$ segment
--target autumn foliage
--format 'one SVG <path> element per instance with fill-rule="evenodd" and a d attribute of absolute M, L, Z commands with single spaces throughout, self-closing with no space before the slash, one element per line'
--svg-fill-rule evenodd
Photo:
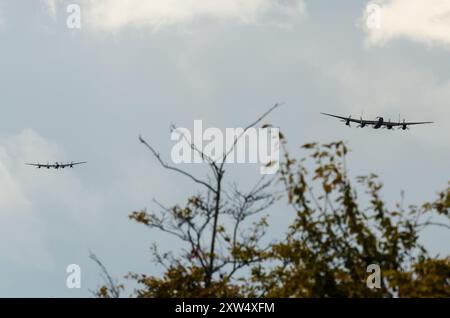
<path fill-rule="evenodd" d="M 213 179 L 202 195 L 191 196 L 184 206 L 165 207 L 158 202 L 160 213 L 150 213 L 145 210 L 133 212 L 129 218 L 155 231 L 162 231 L 170 234 L 185 247 L 179 251 L 161 252 L 153 245 L 154 260 L 166 270 L 162 278 L 133 273 L 126 277 L 136 280 L 140 286 L 132 295 L 139 297 L 450 297 L 450 256 L 434 257 L 419 243 L 420 231 L 433 226 L 449 229 L 450 186 L 439 194 L 433 202 L 405 208 L 400 203 L 391 208 L 381 199 L 383 185 L 376 175 L 371 174 L 353 179 L 349 178 L 345 161 L 348 151 L 345 143 L 335 142 L 323 145 L 313 143 L 302 146 L 306 157 L 300 160 L 292 159 L 286 149 L 277 178 L 259 180 L 252 190 L 245 192 L 235 187 L 224 189 L 224 170 L 212 167 Z M 271 206 L 278 200 L 284 200 L 286 209 L 296 217 L 283 236 L 268 244 L 263 238 L 270 228 L 266 213 L 287 213 Z M 367 267 L 376 263 L 381 269 L 381 288 L 368 288 L 366 281 L 368 276 Z M 111 286 L 104 286 L 99 296 L 108 297 Z"/>

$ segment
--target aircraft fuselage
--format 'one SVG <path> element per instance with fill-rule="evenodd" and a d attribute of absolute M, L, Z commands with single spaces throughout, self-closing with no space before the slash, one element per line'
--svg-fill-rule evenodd
<path fill-rule="evenodd" d="M 383 117 L 379 117 L 378 121 L 373 127 L 374 129 L 378 129 L 382 127 L 384 121 Z"/>

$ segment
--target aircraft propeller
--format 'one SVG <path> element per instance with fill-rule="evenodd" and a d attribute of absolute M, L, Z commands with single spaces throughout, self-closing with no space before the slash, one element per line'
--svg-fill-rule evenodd
<path fill-rule="evenodd" d="M 384 127 L 387 128 L 389 130 L 393 128 L 394 127 L 390 124 L 392 123 L 390 117 L 389 119 L 386 126 Z"/>
<path fill-rule="evenodd" d="M 406 121 L 404 118 L 402 123 L 401 124 L 399 120 L 399 124 L 400 124 L 402 125 L 398 127 L 398 129 L 403 130 L 408 130 L 411 128 L 406 125 Z"/>
<path fill-rule="evenodd" d="M 360 128 L 364 128 L 366 125 L 367 124 L 363 122 L 363 119 L 361 115 L 360 117 L 360 124 L 356 127 Z"/>
<path fill-rule="evenodd" d="M 346 125 L 350 127 L 351 127 L 350 123 L 351 115 L 349 115 L 348 119 L 344 120 L 346 119 L 344 119 L 340 121 L 345 122 Z"/>

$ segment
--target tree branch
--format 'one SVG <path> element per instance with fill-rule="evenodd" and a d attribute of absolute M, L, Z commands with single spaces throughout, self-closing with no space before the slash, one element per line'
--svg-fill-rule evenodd
<path fill-rule="evenodd" d="M 202 185 L 206 187 L 211 191 L 215 193 L 216 193 L 216 190 L 207 183 L 195 177 L 189 173 L 183 170 L 169 165 L 161 159 L 161 157 L 159 153 L 151 146 L 140 136 L 139 137 L 139 141 L 145 145 L 152 153 L 163 167 L 169 170 L 171 170 L 179 173 L 186 176 L 191 179 L 195 182 Z"/>
<path fill-rule="evenodd" d="M 285 103 L 276 103 L 275 105 L 270 108 L 263 114 L 253 122 L 246 127 L 245 127 L 243 131 L 239 136 L 235 138 L 233 145 L 231 146 L 229 150 L 226 150 L 226 152 L 223 157 L 223 160 L 219 168 L 222 170 L 228 156 L 235 147 L 237 143 L 240 139 L 245 134 L 247 130 L 253 127 L 260 122 L 267 116 L 277 108 L 283 105 Z"/>

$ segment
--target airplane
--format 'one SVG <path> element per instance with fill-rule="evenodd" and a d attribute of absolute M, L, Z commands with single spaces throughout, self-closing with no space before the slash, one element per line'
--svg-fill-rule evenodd
<path fill-rule="evenodd" d="M 374 129 L 385 128 L 391 130 L 395 127 L 402 130 L 409 130 L 409 125 L 430 124 L 434 122 L 406 122 L 404 118 L 402 123 L 400 120 L 400 118 L 398 122 L 391 122 L 391 120 L 385 121 L 383 117 L 376 117 L 377 119 L 376 121 L 370 120 L 365 120 L 360 117 L 360 119 L 352 119 L 350 114 L 349 118 L 345 117 L 339 116 L 326 113 L 321 113 L 321 114 L 341 119 L 342 122 L 345 122 L 346 125 L 350 127 L 350 123 L 353 122 L 359 124 L 357 127 L 359 128 L 363 128 L 366 126 L 373 126 Z"/>
<path fill-rule="evenodd" d="M 37 163 L 38 164 L 25 163 L 25 165 L 34 166 L 39 169 L 41 168 L 45 168 L 50 169 L 50 168 L 59 169 L 63 169 L 67 167 L 73 168 L 76 165 L 84 164 L 88 162 L 73 162 L 64 164 L 62 163 L 55 162 L 55 164 L 48 164 L 50 163 L 45 164 L 41 164 Z"/>

